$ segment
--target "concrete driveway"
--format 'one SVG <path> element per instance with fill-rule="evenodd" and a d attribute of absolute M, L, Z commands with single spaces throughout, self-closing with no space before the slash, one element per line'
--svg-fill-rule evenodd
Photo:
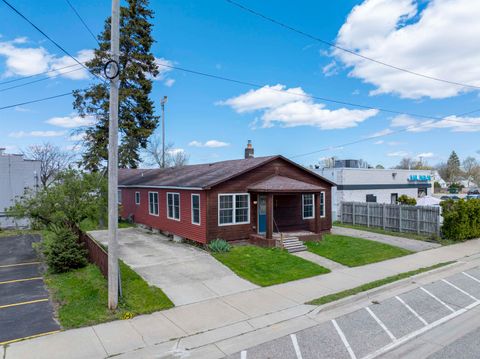
<path fill-rule="evenodd" d="M 206 252 L 189 244 L 175 243 L 162 235 L 149 233 L 140 229 L 133 228 L 119 229 L 119 255 L 122 260 L 131 267 L 149 283 L 162 289 L 177 306 L 201 301 L 257 288 L 257 286 L 239 277 L 228 268 L 219 262 Z M 107 230 L 89 232 L 92 237 L 107 246 Z"/>

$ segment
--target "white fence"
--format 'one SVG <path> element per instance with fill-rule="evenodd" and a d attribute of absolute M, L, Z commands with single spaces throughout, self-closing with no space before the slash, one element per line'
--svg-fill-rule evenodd
<path fill-rule="evenodd" d="M 374 203 L 342 202 L 341 205 L 340 219 L 342 223 L 356 225 L 379 228 L 390 231 L 414 233 L 432 235 L 440 235 L 440 208 L 436 207 L 398 205 Z"/>

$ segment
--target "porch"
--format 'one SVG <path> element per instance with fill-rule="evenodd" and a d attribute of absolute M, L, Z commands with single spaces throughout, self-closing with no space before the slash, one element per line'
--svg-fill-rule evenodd
<path fill-rule="evenodd" d="M 283 242 L 295 239 L 300 241 L 307 240 L 313 240 L 321 238 L 322 228 L 322 221 L 325 217 L 325 188 L 283 176 L 276 175 L 263 181 L 249 186 L 248 190 L 252 198 L 252 204 L 251 222 L 255 224 L 256 233 L 252 233 L 250 237 L 252 242 L 256 244 L 271 247 L 283 247 Z"/>

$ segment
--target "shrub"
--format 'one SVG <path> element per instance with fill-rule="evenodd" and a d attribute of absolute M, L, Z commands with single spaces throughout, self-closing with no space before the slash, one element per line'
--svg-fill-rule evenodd
<path fill-rule="evenodd" d="M 402 195 L 398 198 L 398 202 L 399 204 L 408 205 L 413 205 L 413 206 L 417 204 L 417 202 L 415 198 L 409 197 L 406 195 Z"/>
<path fill-rule="evenodd" d="M 460 241 L 480 237 L 480 199 L 472 199 L 467 201 L 462 199 L 457 201 L 449 200 L 441 203 L 443 220 L 442 233 L 445 238 L 456 241 Z"/>
<path fill-rule="evenodd" d="M 56 273 L 60 273 L 83 267 L 87 264 L 86 251 L 79 242 L 75 234 L 68 228 L 64 226 L 58 226 L 52 225 L 50 228 L 50 232 L 45 233 L 42 247 L 42 251 L 45 257 L 46 262 L 51 272 Z"/>
<path fill-rule="evenodd" d="M 231 250 L 231 246 L 229 243 L 222 239 L 216 239 L 211 242 L 210 241 L 209 247 L 210 251 L 219 253 L 222 252 L 228 252 Z"/>

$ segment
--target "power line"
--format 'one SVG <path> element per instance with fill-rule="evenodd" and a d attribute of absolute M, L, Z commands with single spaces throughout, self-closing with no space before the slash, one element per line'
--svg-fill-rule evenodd
<path fill-rule="evenodd" d="M 323 97 L 301 93 L 295 93 L 284 90 L 271 88 L 265 88 L 265 85 L 261 85 L 256 83 L 235 79 L 203 72 L 165 64 L 157 64 L 157 65 L 168 68 L 178 70 L 184 72 L 220 80 L 234 83 L 256 88 L 264 88 L 269 91 L 278 93 L 282 93 L 300 97 L 313 99 L 348 106 L 361 108 L 371 110 L 376 110 L 382 112 L 398 115 L 407 115 L 413 117 L 422 118 L 432 120 L 444 120 L 444 117 L 437 117 L 428 115 L 406 112 L 390 109 L 365 105 L 346 101 Z M 477 109 L 457 116 L 465 116 L 465 115 L 480 111 L 480 109 Z M 466 121 L 454 120 L 453 119 L 448 121 L 464 123 L 471 123 Z"/>
<path fill-rule="evenodd" d="M 0 85 L 2 85 L 15 82 L 24 80 L 30 78 L 42 75 L 48 74 L 53 72 L 57 72 L 64 69 L 70 68 L 76 66 L 80 66 L 76 63 L 74 64 L 59 68 L 50 70 L 35 74 L 26 76 L 19 78 L 9 80 L 1 82 L 0 81 Z"/>
<path fill-rule="evenodd" d="M 34 28 L 51 42 L 59 49 L 64 53 L 71 58 L 78 64 L 85 68 L 88 71 L 94 76 L 99 79 L 103 82 L 107 82 L 103 78 L 95 73 L 76 58 L 72 55 L 66 50 L 57 42 L 54 40 L 36 25 L 17 9 L 7 1 L 6 0 L 2 0 L 2 2 L 6 4 L 12 10 L 22 18 Z"/>
<path fill-rule="evenodd" d="M 74 92 L 72 91 L 70 92 L 61 94 L 42 98 L 28 101 L 11 105 L 0 107 L 0 110 L 3 110 L 29 104 L 34 103 L 40 102 L 44 101 L 58 98 L 67 96 L 72 94 Z"/>
<path fill-rule="evenodd" d="M 75 8 L 72 3 L 68 0 L 66 0 L 66 1 L 72 10 L 76 15 L 78 18 L 82 23 L 85 28 L 90 34 L 94 39 L 99 46 L 99 47 L 101 46 L 100 43 L 97 38 L 89 27 Z"/>
<path fill-rule="evenodd" d="M 358 57 L 390 68 L 417 76 L 445 83 L 476 89 L 480 89 L 480 86 L 477 86 L 444 79 L 424 74 L 403 68 L 363 55 L 353 50 L 348 49 L 326 40 L 319 38 L 304 31 L 300 30 L 252 9 L 233 0 L 224 0 L 228 3 L 246 12 L 261 18 L 289 30 L 315 41 L 319 42 Z"/>
<path fill-rule="evenodd" d="M 31 81 L 17 85 L 12 86 L 0 89 L 0 92 L 2 92 L 21 87 L 35 83 L 53 79 L 57 78 L 63 75 L 81 70 L 85 70 L 82 68 L 79 68 L 60 73 L 57 75 L 50 77 L 46 77 L 39 79 Z"/>

